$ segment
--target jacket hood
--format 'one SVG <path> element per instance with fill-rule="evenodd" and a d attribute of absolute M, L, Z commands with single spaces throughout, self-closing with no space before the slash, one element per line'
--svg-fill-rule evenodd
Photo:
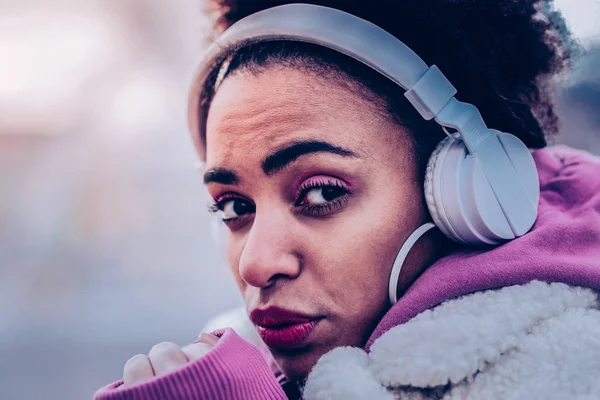
<path fill-rule="evenodd" d="M 534 280 L 565 283 L 569 285 L 600 289 L 600 159 L 585 152 L 562 146 L 555 146 L 534 151 L 533 156 L 538 170 L 540 183 L 540 200 L 537 220 L 530 232 L 519 238 L 497 247 L 473 248 L 458 248 L 429 267 L 385 315 L 370 337 L 366 346 L 367 351 L 375 340 L 395 326 L 405 323 L 420 313 L 449 299 L 479 291 L 524 284 Z"/>

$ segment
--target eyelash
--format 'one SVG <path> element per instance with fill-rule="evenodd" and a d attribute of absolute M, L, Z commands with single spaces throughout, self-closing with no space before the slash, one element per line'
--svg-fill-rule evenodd
<path fill-rule="evenodd" d="M 333 178 L 318 178 L 313 180 L 308 180 L 299 187 L 296 192 L 296 199 L 294 203 L 294 207 L 299 208 L 301 213 L 308 216 L 318 216 L 330 213 L 338 210 L 344 207 L 347 203 L 351 192 L 349 188 L 338 180 Z M 322 189 L 333 188 L 338 189 L 343 193 L 336 198 L 323 204 L 303 204 L 306 200 L 306 195 L 312 190 L 318 188 Z M 237 195 L 227 193 L 219 197 L 214 204 L 209 206 L 209 212 L 214 214 L 223 210 L 226 203 L 233 200 L 251 202 Z M 222 221 L 229 226 L 233 226 L 240 222 L 250 214 L 250 213 L 231 218 L 223 218 Z"/>
<path fill-rule="evenodd" d="M 341 209 L 348 201 L 348 196 L 350 192 L 349 188 L 338 180 L 331 178 L 320 178 L 313 180 L 308 180 L 298 188 L 295 203 L 295 207 L 303 207 L 301 212 L 306 215 L 321 215 Z M 323 204 L 312 205 L 308 204 L 303 206 L 302 202 L 306 200 L 306 195 L 312 190 L 318 188 L 324 189 L 329 188 L 341 189 L 342 194 L 336 198 Z"/>

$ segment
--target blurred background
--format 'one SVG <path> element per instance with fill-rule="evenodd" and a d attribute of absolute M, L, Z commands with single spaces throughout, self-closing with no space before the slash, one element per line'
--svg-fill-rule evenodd
<path fill-rule="evenodd" d="M 186 131 L 186 108 L 188 84 L 202 51 L 202 36 L 207 26 L 200 0 L 0 0 L 0 399 L 89 399 L 97 388 L 119 378 L 123 364 L 132 354 L 147 352 L 154 343 L 167 340 L 183 345 L 192 342 L 209 317 L 241 304 L 223 258 L 211 238 L 211 224 L 199 175 L 194 166 L 195 156 Z M 567 77 L 558 93 L 565 131 L 556 141 L 600 154 L 600 3 L 596 0 L 558 0 L 571 27 L 587 50 L 571 77 Z"/>

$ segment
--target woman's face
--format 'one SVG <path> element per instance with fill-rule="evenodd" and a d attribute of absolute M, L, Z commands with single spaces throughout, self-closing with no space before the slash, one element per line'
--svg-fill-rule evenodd
<path fill-rule="evenodd" d="M 236 71 L 224 81 L 213 100 L 207 121 L 206 185 L 228 227 L 227 254 L 229 263 L 252 320 L 284 373 L 291 379 L 304 379 L 321 355 L 338 346 L 362 346 L 389 305 L 387 298 L 388 279 L 397 251 L 408 236 L 425 218 L 421 188 L 418 182 L 412 142 L 406 131 L 377 112 L 374 106 L 350 90 L 321 77 L 290 68 L 274 67 L 257 74 Z"/>

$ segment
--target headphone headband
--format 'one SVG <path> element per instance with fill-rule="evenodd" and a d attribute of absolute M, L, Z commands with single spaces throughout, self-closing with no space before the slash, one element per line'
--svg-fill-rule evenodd
<path fill-rule="evenodd" d="M 199 104 L 200 96 L 211 74 L 225 59 L 231 51 L 252 43 L 263 41 L 296 41 L 316 44 L 345 54 L 363 63 L 386 77 L 406 90 L 405 96 L 423 117 L 428 120 L 435 118 L 445 109 L 452 109 L 436 120 L 440 125 L 458 129 L 470 153 L 474 154 L 478 145 L 485 137 L 480 134 L 487 129 L 476 107 L 457 101 L 454 97 L 457 91 L 436 66 L 429 67 L 415 52 L 395 37 L 376 25 L 345 12 L 327 7 L 304 4 L 289 4 L 264 10 L 246 17 L 231 26 L 210 47 L 198 71 L 190 94 L 189 109 L 189 126 L 200 158 L 205 159 L 205 129 L 206 119 L 205 110 Z M 463 117 L 470 114 L 468 120 Z"/>

